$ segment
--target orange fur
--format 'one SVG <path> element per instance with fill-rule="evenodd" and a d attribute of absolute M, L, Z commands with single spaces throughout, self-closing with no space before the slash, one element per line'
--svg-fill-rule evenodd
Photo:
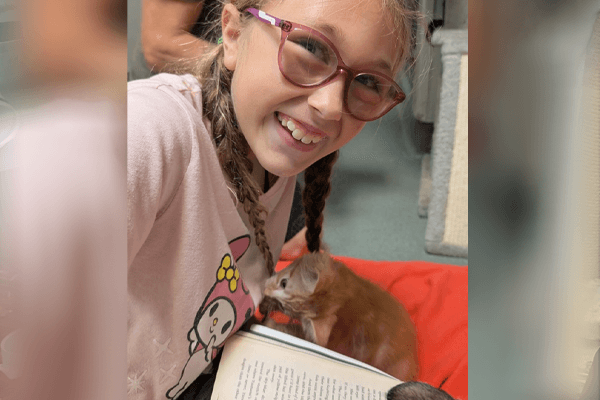
<path fill-rule="evenodd" d="M 341 262 L 334 260 L 326 253 L 312 253 L 301 257 L 266 282 L 265 294 L 271 303 L 274 298 L 282 310 L 302 323 L 304 338 L 327 348 L 369 364 L 404 381 L 415 380 L 417 373 L 417 345 L 415 328 L 406 309 L 390 294 L 375 284 L 358 276 Z M 269 326 L 289 332 L 289 328 L 269 322 Z"/>

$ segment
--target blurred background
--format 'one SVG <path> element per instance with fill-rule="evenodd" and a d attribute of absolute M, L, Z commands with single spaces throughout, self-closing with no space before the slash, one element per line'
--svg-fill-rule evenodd
<path fill-rule="evenodd" d="M 126 212 L 125 177 L 126 155 L 125 141 L 126 39 L 126 2 L 117 0 L 0 0 L 0 333 L 1 347 L 0 399 L 125 399 L 126 387 Z"/>
<path fill-rule="evenodd" d="M 599 236 L 599 134 L 600 90 L 598 84 L 598 15 L 600 4 L 596 1 L 491 1 L 470 0 L 470 54 L 475 61 L 469 71 L 469 202 L 470 256 L 469 299 L 470 395 L 474 399 L 577 399 L 583 386 L 595 351 L 600 347 L 598 310 Z"/>

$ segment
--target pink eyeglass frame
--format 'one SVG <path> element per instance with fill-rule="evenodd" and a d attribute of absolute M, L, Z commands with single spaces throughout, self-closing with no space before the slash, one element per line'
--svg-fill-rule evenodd
<path fill-rule="evenodd" d="M 347 66 L 343 61 L 337 49 L 327 37 L 318 31 L 304 25 L 280 19 L 255 8 L 247 8 L 245 11 L 250 13 L 259 20 L 263 22 L 281 28 L 281 39 L 278 52 L 278 64 L 281 74 L 291 83 L 299 87 L 306 88 L 322 87 L 334 79 L 340 74 L 345 73 L 346 77 L 345 81 L 344 108 L 348 112 L 355 118 L 362 121 L 372 121 L 381 118 L 393 108 L 405 100 L 405 94 L 396 82 L 390 77 L 375 71 L 367 70 L 357 71 Z M 335 71 L 321 82 L 310 84 L 301 84 L 296 82 L 286 75 L 282 67 L 283 46 L 288 36 L 293 30 L 301 30 L 310 32 L 325 42 L 333 51 L 338 60 L 338 64 Z M 377 116 L 369 119 L 359 118 L 350 111 L 348 105 L 348 94 L 351 82 L 358 76 L 363 74 L 367 74 L 376 76 L 388 82 L 396 89 L 397 93 L 392 103 Z"/>

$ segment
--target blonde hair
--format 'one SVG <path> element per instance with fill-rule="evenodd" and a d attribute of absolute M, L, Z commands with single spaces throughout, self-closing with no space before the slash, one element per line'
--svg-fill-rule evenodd
<path fill-rule="evenodd" d="M 218 158 L 224 172 L 227 177 L 238 200 L 243 206 L 255 231 L 255 241 L 265 259 L 267 269 L 270 274 L 274 274 L 274 260 L 267 241 L 265 227 L 266 208 L 259 202 L 260 189 L 252 176 L 252 162 L 247 158 L 249 146 L 238 126 L 235 115 L 231 93 L 231 83 L 233 72 L 226 69 L 223 62 L 224 53 L 223 45 L 219 44 L 202 57 L 194 72 L 201 84 L 203 93 L 202 99 L 203 113 L 211 122 L 213 139 L 216 146 Z M 338 156 L 338 150 L 313 163 L 304 171 L 305 183 L 303 202 L 307 229 L 306 238 L 309 252 L 319 251 L 321 247 L 320 235 L 322 228 L 324 207 L 331 188 L 331 170 Z M 390 11 L 400 47 L 398 65 L 405 65 L 410 58 L 411 50 L 414 44 L 413 24 L 419 16 L 407 3 L 414 0 L 381 0 L 383 7 Z M 249 7 L 260 8 L 269 1 L 243 0 L 230 0 L 241 13 Z M 212 32 L 221 32 L 221 20 L 215 22 Z"/>

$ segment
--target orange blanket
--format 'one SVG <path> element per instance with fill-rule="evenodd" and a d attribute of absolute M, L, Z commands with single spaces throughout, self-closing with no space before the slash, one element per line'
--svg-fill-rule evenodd
<path fill-rule="evenodd" d="M 419 371 L 418 380 L 442 389 L 457 399 L 468 400 L 468 268 L 418 261 L 373 261 L 334 256 L 345 264 L 359 275 L 374 282 L 395 296 L 407 309 L 416 327 L 418 339 Z M 290 261 L 279 261 L 276 267 L 277 272 L 288 265 Z"/>

